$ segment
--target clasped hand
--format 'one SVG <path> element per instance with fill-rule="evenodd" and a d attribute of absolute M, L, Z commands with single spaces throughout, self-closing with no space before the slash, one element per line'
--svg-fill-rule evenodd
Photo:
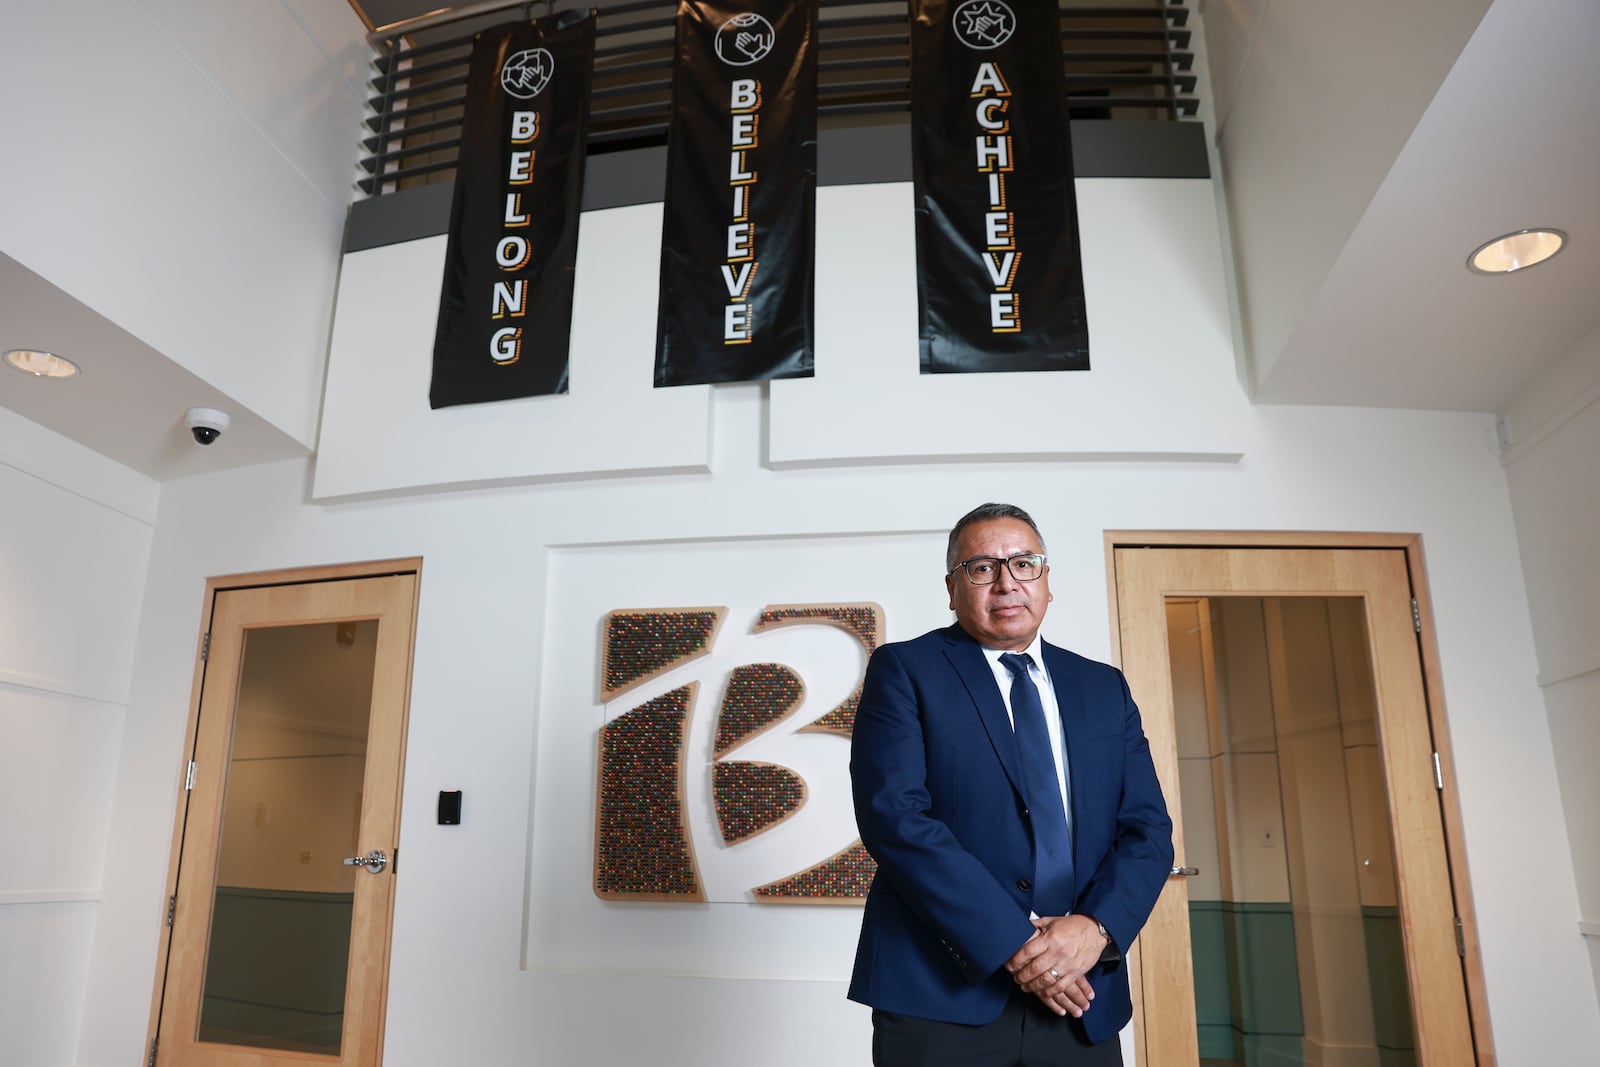
<path fill-rule="evenodd" d="M 1107 944 L 1095 922 L 1084 916 L 1074 916 L 1042 917 L 1034 920 L 1035 932 L 1004 965 L 1022 990 L 1035 994 L 1053 1013 L 1080 1018 L 1088 1009 L 1095 995 L 1085 976 L 1100 958 Z"/>

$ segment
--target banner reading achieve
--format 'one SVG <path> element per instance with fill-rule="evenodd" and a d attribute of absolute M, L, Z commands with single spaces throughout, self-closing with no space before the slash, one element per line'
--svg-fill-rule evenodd
<path fill-rule="evenodd" d="M 1064 104 L 1058 9 L 1055 0 L 911 0 L 913 162 L 919 302 L 919 347 L 922 373 L 1089 369 L 1089 346 L 1071 154 Z"/>

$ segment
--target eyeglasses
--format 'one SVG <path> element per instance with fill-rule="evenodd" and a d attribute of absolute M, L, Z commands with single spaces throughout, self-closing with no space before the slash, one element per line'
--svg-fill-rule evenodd
<path fill-rule="evenodd" d="M 974 557 L 958 564 L 956 569 L 964 570 L 968 581 L 979 586 L 993 584 L 998 580 L 1002 563 L 1014 579 L 1021 582 L 1035 581 L 1042 576 L 1048 557 L 1038 553 L 1022 553 L 1003 559 L 992 557 Z"/>

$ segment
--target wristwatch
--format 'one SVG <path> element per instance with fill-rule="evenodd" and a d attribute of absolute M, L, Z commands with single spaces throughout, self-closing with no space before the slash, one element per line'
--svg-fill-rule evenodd
<path fill-rule="evenodd" d="M 1108 962 L 1121 960 L 1121 952 L 1104 923 L 1095 918 L 1098 931 L 1106 942 L 1100 957 L 1100 962 Z"/>

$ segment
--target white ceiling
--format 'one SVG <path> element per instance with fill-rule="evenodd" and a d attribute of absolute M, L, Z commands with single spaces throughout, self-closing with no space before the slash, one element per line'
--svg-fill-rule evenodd
<path fill-rule="evenodd" d="M 1319 249 L 1307 294 L 1278 351 L 1249 352 L 1258 402 L 1503 411 L 1529 381 L 1600 323 L 1600 239 L 1600 134 L 1592 107 L 1600 98 L 1600 4 L 1589 0 L 1494 0 L 1420 113 L 1398 152 L 1350 137 L 1350 150 L 1372 152 L 1383 177 L 1333 250 Z M 0 404 L 159 481 L 306 454 L 304 446 L 0 250 L 0 348 L 36 346 L 68 353 L 86 373 L 70 382 L 40 382 L 0 367 Z M 1531 226 L 1557 226 L 1572 235 L 1568 250 L 1548 263 L 1509 277 L 1473 276 L 1463 265 L 1468 252 L 1489 236 Z M 234 413 L 233 429 L 209 449 L 193 445 L 182 423 L 191 405 L 218 406 Z M 1225 72 L 1230 87 L 1249 77 L 1261 93 L 1263 80 L 1295 73 L 1245 62 Z M 395 2 L 366 4 L 378 24 L 412 13 Z M 1272 0 L 1230 0 L 1232 8 L 1251 8 L 1248 24 L 1260 26 Z M 1251 202 L 1229 204 L 1236 228 L 1248 220 Z M 1273 255 L 1294 258 L 1293 234 L 1285 232 Z M 1246 268 L 1241 283 L 1245 314 L 1250 314 L 1251 278 Z M 1298 6 L 1279 3 L 1272 16 L 1286 18 Z M 1318 115 L 1306 114 L 1302 122 L 1316 131 Z M 1362 57 L 1350 56 L 1356 77 Z"/>
<path fill-rule="evenodd" d="M 0 364 L 0 404 L 158 481 L 306 455 L 307 450 L 294 439 L 64 291 L 0 252 L 0 348 L 32 347 L 69 355 L 83 369 L 79 377 L 63 380 L 36 379 Z M 224 437 L 208 447 L 196 447 L 186 426 L 184 413 L 192 406 L 214 407 L 230 412 L 231 425 Z"/>
<path fill-rule="evenodd" d="M 1271 368 L 1257 383 L 1257 402 L 1306 403 L 1500 412 L 1506 409 L 1528 381 L 1600 324 L 1600 124 L 1594 108 L 1600 101 L 1600 5 L 1590 0 L 1495 0 L 1445 77 L 1280 353 L 1255 353 L 1257 365 Z M 1555 259 L 1512 275 L 1486 276 L 1467 271 L 1465 260 L 1481 243 L 1507 232 L 1536 227 L 1556 227 L 1570 234 L 1569 244 Z"/>

